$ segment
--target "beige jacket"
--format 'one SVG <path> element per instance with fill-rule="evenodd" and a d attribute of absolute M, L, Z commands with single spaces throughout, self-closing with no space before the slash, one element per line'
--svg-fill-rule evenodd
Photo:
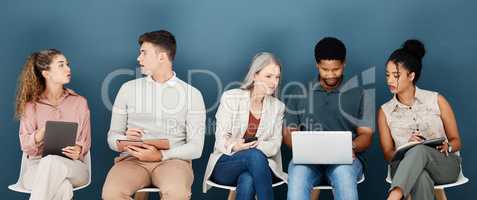
<path fill-rule="evenodd" d="M 217 161 L 223 154 L 228 155 L 233 155 L 232 148 L 236 143 L 242 139 L 248 126 L 248 122 L 250 109 L 250 94 L 249 90 L 235 89 L 225 91 L 221 98 L 219 107 L 216 114 L 216 127 L 214 152 L 210 155 L 207 168 L 204 175 L 203 186 L 204 194 L 210 187 L 207 186 L 206 182 L 210 177 Z M 266 96 L 264 100 L 263 105 L 260 123 L 256 135 L 258 139 L 258 144 L 257 149 L 261 150 L 268 158 L 269 166 L 275 175 L 286 182 L 287 176 L 282 169 L 282 161 L 280 149 L 282 141 L 282 125 L 285 108 L 284 104 L 276 98 L 271 96 Z"/>

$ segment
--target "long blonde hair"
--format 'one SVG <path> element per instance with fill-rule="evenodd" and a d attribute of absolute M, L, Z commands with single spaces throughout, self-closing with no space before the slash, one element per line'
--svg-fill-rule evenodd
<path fill-rule="evenodd" d="M 42 71 L 49 70 L 49 66 L 55 56 L 63 54 L 59 50 L 53 49 L 47 49 L 41 51 L 32 53 L 27 59 L 22 71 L 19 77 L 18 82 L 17 93 L 15 107 L 15 116 L 18 120 L 23 116 L 24 112 L 25 106 L 28 102 L 33 102 L 38 101 L 40 96 L 46 87 L 46 81 L 42 74 Z"/>
<path fill-rule="evenodd" d="M 253 57 L 252 62 L 249 68 L 249 70 L 242 83 L 240 87 L 241 89 L 246 90 L 250 90 L 253 86 L 253 81 L 255 74 L 259 73 L 262 69 L 271 64 L 275 64 L 279 66 L 279 67 L 281 71 L 281 65 L 279 61 L 272 53 L 266 52 L 259 52 Z M 276 91 L 274 92 L 273 96 L 277 96 L 279 88 L 277 87 Z"/>

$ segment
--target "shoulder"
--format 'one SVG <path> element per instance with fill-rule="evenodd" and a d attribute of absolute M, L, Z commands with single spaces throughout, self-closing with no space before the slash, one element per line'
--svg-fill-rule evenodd
<path fill-rule="evenodd" d="M 348 96 L 346 97 L 357 98 L 363 98 L 365 94 L 365 89 L 363 87 L 359 86 L 357 87 L 355 87 L 341 91 L 342 94 Z M 340 89 L 343 90 L 343 88 Z"/>
<path fill-rule="evenodd" d="M 224 92 L 220 98 L 220 107 L 225 108 L 223 109 L 228 110 L 234 112 L 236 111 L 237 107 L 240 103 L 248 98 L 249 98 L 247 90 L 239 89 L 232 89 Z"/>
<path fill-rule="evenodd" d="M 392 98 L 382 105 L 381 106 L 381 110 L 385 113 L 383 114 L 387 115 L 392 112 L 392 111 L 395 107 L 396 105 L 394 101 L 395 101 L 394 98 Z"/>
<path fill-rule="evenodd" d="M 420 101 L 426 105 L 431 107 L 432 108 L 436 108 L 437 110 L 439 102 L 442 101 L 443 98 L 438 92 L 429 90 L 421 89 L 416 87 L 416 96 Z"/>
<path fill-rule="evenodd" d="M 249 91 L 247 90 L 236 88 L 238 89 L 233 89 L 225 91 L 222 95 L 221 100 L 240 100 L 242 98 L 248 98 Z"/>
<path fill-rule="evenodd" d="M 143 85 L 147 82 L 145 77 L 141 78 L 140 78 L 127 81 L 122 84 L 118 92 L 118 94 L 122 94 L 124 95 L 129 92 L 134 92 L 130 90 L 132 90 L 137 88 L 137 86 Z"/>
<path fill-rule="evenodd" d="M 430 98 L 428 97 L 437 98 L 439 95 L 440 94 L 436 91 L 427 90 L 418 88 L 417 87 L 416 91 L 418 94 L 419 95 L 425 98 Z"/>
<path fill-rule="evenodd" d="M 281 111 L 285 109 L 285 104 L 279 99 L 275 97 L 271 96 L 270 95 L 270 100 L 272 105 L 277 108 Z"/>
<path fill-rule="evenodd" d="M 131 87 L 136 85 L 139 84 L 143 83 L 147 81 L 146 77 L 141 77 L 143 78 L 139 78 L 127 81 L 126 82 L 122 84 L 121 88 Z"/>
<path fill-rule="evenodd" d="M 83 96 L 76 92 L 71 89 L 67 88 L 67 92 L 69 92 L 70 97 L 76 105 L 82 108 L 84 108 L 88 109 L 88 104 L 87 99 Z"/>
<path fill-rule="evenodd" d="M 29 115 L 35 112 L 35 107 L 36 103 L 32 101 L 28 101 L 30 102 L 25 103 L 24 108 L 24 116 L 27 115 Z"/>
<path fill-rule="evenodd" d="M 193 96 L 202 96 L 201 92 L 195 87 L 189 84 L 178 78 L 176 78 L 177 84 L 178 84 L 183 88 L 185 89 L 187 93 Z"/>

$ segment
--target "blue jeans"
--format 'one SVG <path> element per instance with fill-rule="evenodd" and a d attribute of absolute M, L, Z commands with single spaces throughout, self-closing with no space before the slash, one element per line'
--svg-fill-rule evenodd
<path fill-rule="evenodd" d="M 301 200 L 310 199 L 310 194 L 314 186 L 322 185 L 328 183 L 333 187 L 334 199 L 337 200 L 358 200 L 357 181 L 361 178 L 363 171 L 361 162 L 356 158 L 351 165 L 315 165 L 295 164 L 291 160 L 288 169 L 288 192 L 287 196 L 288 200 Z M 323 179 L 324 176 L 327 179 Z"/>
<path fill-rule="evenodd" d="M 213 181 L 221 185 L 236 186 L 236 200 L 253 200 L 256 194 L 260 200 L 273 200 L 272 179 L 272 173 L 269 167 L 267 158 L 260 150 L 253 148 L 254 149 L 243 150 L 236 153 L 231 156 L 226 155 L 222 155 L 217 162 L 212 173 L 211 177 Z"/>

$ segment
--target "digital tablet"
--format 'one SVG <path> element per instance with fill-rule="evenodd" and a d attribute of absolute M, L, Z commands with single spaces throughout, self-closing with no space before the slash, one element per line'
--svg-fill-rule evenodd
<path fill-rule="evenodd" d="M 53 121 L 48 121 L 46 122 L 44 143 L 43 156 L 52 155 L 56 155 L 61 156 L 69 158 L 62 153 L 62 149 L 68 146 L 74 146 L 75 144 L 78 126 L 78 123 L 73 122 Z"/>

